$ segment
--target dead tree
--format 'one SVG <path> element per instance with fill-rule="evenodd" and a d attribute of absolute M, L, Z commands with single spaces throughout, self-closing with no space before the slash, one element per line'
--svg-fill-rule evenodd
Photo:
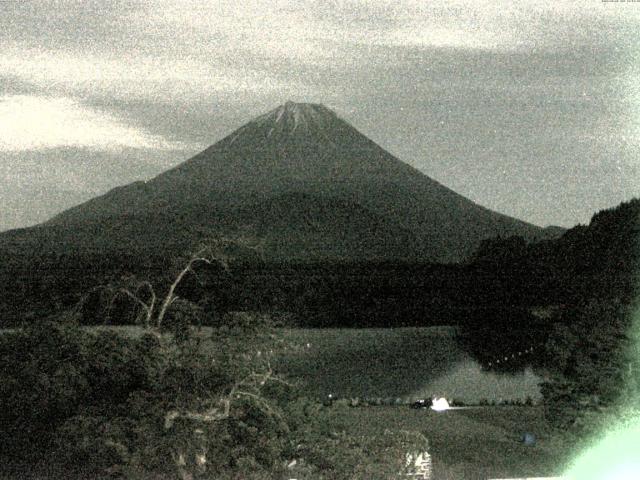
<path fill-rule="evenodd" d="M 111 307 L 119 295 L 124 295 L 130 298 L 142 311 L 142 323 L 144 328 L 158 330 L 162 327 L 166 316 L 171 306 L 178 298 L 175 291 L 187 274 L 196 274 L 194 267 L 201 262 L 208 265 L 217 264 L 229 272 L 229 259 L 225 251 L 230 245 L 241 245 L 256 252 L 261 253 L 261 245 L 251 246 L 243 240 L 236 240 L 222 239 L 209 242 L 192 255 L 173 280 L 165 296 L 159 301 L 155 288 L 150 281 L 134 281 L 132 286 L 122 286 L 118 288 L 111 288 L 113 293 L 110 305 Z"/>

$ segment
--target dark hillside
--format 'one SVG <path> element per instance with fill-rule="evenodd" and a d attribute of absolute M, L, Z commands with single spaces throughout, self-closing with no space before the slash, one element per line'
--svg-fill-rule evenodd
<path fill-rule="evenodd" d="M 475 262 L 479 267 L 510 280 L 517 290 L 537 292 L 541 302 L 545 297 L 552 301 L 541 303 L 581 303 L 592 298 L 607 299 L 616 298 L 626 303 L 631 302 L 635 296 L 640 277 L 640 199 L 635 199 L 594 214 L 589 225 L 579 225 L 567 231 L 558 239 L 528 244 L 523 239 L 511 238 L 485 241 L 476 253 Z"/>

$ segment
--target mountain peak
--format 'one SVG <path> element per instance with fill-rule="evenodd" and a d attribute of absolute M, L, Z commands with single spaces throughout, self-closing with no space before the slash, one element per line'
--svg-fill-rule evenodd
<path fill-rule="evenodd" d="M 288 101 L 267 113 L 256 118 L 253 123 L 260 125 L 269 124 L 274 127 L 278 127 L 286 131 L 292 132 L 301 129 L 309 129 L 325 127 L 337 118 L 336 114 L 331 110 L 321 104 L 309 103 L 300 103 Z"/>

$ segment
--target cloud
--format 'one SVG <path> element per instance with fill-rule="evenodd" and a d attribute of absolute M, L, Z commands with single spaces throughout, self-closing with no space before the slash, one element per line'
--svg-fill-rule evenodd
<path fill-rule="evenodd" d="M 455 49 L 475 51 L 510 52 L 538 49 L 561 50 L 594 43 L 631 47 L 640 15 L 625 8 L 610 8 L 604 4 L 589 7 L 570 1 L 539 1 L 519 2 L 495 0 L 449 1 L 391 0 L 296 0 L 249 0 L 245 2 L 190 0 L 175 1 L 158 0 L 110 2 L 67 2 L 63 15 L 53 3 L 46 2 L 15 7 L 12 15 L 0 20 L 0 39 L 4 44 L 0 56 L 0 71 L 19 80 L 37 85 L 42 91 L 73 96 L 109 95 L 121 99 L 139 98 L 164 103 L 184 102 L 193 103 L 216 100 L 241 102 L 245 97 L 315 99 L 328 96 L 316 78 L 336 69 L 362 71 L 377 65 L 394 64 L 395 55 L 386 50 L 392 48 L 401 53 L 414 49 Z"/>
<path fill-rule="evenodd" d="M 54 98 L 25 95 L 0 96 L 0 150 L 9 151 L 19 151 L 69 146 L 103 150 L 119 149 L 124 147 L 144 149 L 179 150 L 186 146 L 178 142 L 170 142 L 160 136 L 154 135 L 128 125 L 108 114 L 85 106 L 72 99 L 63 97 Z"/>
<path fill-rule="evenodd" d="M 431 2 L 373 0 L 369 1 L 321 1 L 249 0 L 245 2 L 223 1 L 213 3 L 200 0 L 189 0 L 178 3 L 161 0 L 146 2 L 144 9 L 131 13 L 131 22 L 141 26 L 148 36 L 164 42 L 174 51 L 205 52 L 218 61 L 234 63 L 239 59 L 273 68 L 292 63 L 320 66 L 357 59 L 363 46 L 432 47 L 450 47 L 474 49 L 509 48 L 513 46 L 512 28 L 504 28 L 510 21 L 504 7 L 501 11 L 487 2 L 488 9 L 480 9 L 471 4 Z"/>
<path fill-rule="evenodd" d="M 308 2 L 249 0 L 241 2 L 230 1 L 208 2 L 200 0 L 186 0 L 179 3 L 163 0 L 152 0 L 146 4 L 146 8 L 134 14 L 133 20 L 145 19 L 144 28 L 147 33 L 153 32 L 160 39 L 172 39 L 174 48 L 188 47 L 191 52 L 199 50 L 211 54 L 218 60 L 226 60 L 232 63 L 245 60 L 247 54 L 264 59 L 281 60 L 286 58 L 312 62 L 317 58 L 326 58 L 329 52 L 317 41 L 323 38 L 321 24 L 310 15 Z"/>
<path fill-rule="evenodd" d="M 531 0 L 524 2 L 501 0 L 434 0 L 427 2 L 420 0 L 403 0 L 399 1 L 383 0 L 353 0 L 335 3 L 339 10 L 333 15 L 334 21 L 344 24 L 355 23 L 361 28 L 354 32 L 360 42 L 378 45 L 412 48 L 449 48 L 503 52 L 530 51 L 536 50 L 563 51 L 581 45 L 607 44 L 617 41 L 622 45 L 630 46 L 638 44 L 636 32 L 640 13 L 639 9 L 609 8 L 603 3 L 588 5 L 570 0 Z"/>
<path fill-rule="evenodd" d="M 80 52 L 52 51 L 41 49 L 22 49 L 15 46 L 4 49 L 0 56 L 0 70 L 20 80 L 38 85 L 44 91 L 58 93 L 62 91 L 84 96 L 107 93 L 117 98 L 148 98 L 158 101 L 195 100 L 200 101 L 212 96 L 224 96 L 248 94 L 257 95 L 279 91 L 299 89 L 303 86 L 294 80 L 275 78 L 241 66 L 219 66 L 216 62 L 182 56 L 173 58 L 159 55 L 147 55 L 130 52 L 125 55 L 113 54 L 99 54 Z"/>

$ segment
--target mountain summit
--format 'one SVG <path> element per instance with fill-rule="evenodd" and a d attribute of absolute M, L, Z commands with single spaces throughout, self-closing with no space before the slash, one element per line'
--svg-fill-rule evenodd
<path fill-rule="evenodd" d="M 337 117 L 335 113 L 322 104 L 300 103 L 295 103 L 291 101 L 287 101 L 286 103 L 267 113 L 256 118 L 252 123 L 259 125 L 268 125 L 272 128 L 280 127 L 280 131 L 293 133 L 299 128 L 309 131 L 326 129 Z"/>
<path fill-rule="evenodd" d="M 475 250 L 483 239 L 496 236 L 520 235 L 532 240 L 550 235 L 543 229 L 484 208 L 459 195 L 394 157 L 323 105 L 288 102 L 256 118 L 192 158 L 146 182 L 138 182 L 122 187 L 62 213 L 41 226 L 21 231 L 20 236 L 25 239 L 37 232 L 68 248 L 143 250 L 179 250 L 205 236 L 241 234 L 262 241 L 268 259 L 306 261 L 329 260 L 407 260 L 452 262 L 462 260 Z"/>

